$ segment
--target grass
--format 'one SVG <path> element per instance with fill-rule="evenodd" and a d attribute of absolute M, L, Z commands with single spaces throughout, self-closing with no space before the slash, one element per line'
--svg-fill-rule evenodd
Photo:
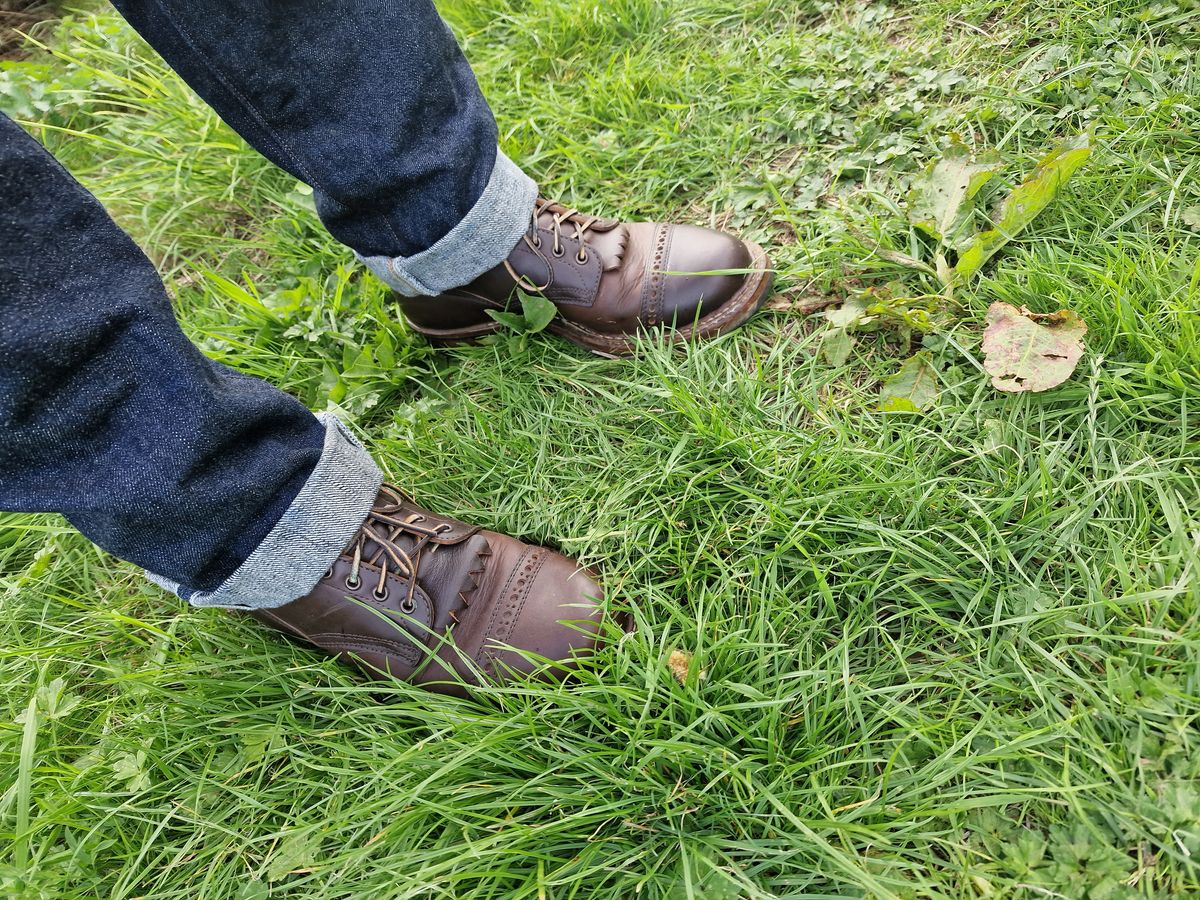
<path fill-rule="evenodd" d="M 397 322 L 385 293 L 322 231 L 303 190 L 244 146 L 111 14 L 80 13 L 34 32 L 48 49 L 0 69 L 0 107 L 23 120 L 107 205 L 161 267 L 187 330 L 208 353 L 350 419 L 395 480 L 434 508 L 567 550 L 603 569 L 613 609 L 632 612 L 639 626 L 569 690 L 531 683 L 488 691 L 480 703 L 431 698 L 405 686 L 365 686 L 339 667 L 226 613 L 186 609 L 51 517 L 0 515 L 0 840 L 0 889 L 5 897 L 306 898 L 1165 897 L 1200 893 L 1200 265 L 1200 5 L 1178 2 L 941 0 L 890 5 L 788 0 L 618 0 L 598 5 L 551 0 L 447 0 L 443 4 L 496 108 L 506 149 L 552 193 L 606 215 L 673 217 L 732 227 L 772 245 L 784 297 L 839 297 L 900 274 L 849 230 L 904 250 L 912 238 L 894 211 L 909 181 L 952 132 L 1005 154 L 1019 174 L 1057 138 L 1092 127 L 1098 150 L 1059 201 L 961 296 L 961 321 L 948 329 L 958 354 L 937 410 L 919 417 L 876 413 L 878 383 L 907 351 L 889 334 L 862 337 L 845 367 L 820 358 L 821 316 L 776 310 L 731 337 L 675 353 L 649 343 L 636 360 L 600 361 L 551 338 L 435 352 Z M 1077 311 L 1089 322 L 1088 351 L 1071 382 L 1040 396 L 999 395 L 976 368 L 982 313 L 992 300 Z M 689 678 L 677 683 L 666 662 L 676 648 L 694 654 Z"/>

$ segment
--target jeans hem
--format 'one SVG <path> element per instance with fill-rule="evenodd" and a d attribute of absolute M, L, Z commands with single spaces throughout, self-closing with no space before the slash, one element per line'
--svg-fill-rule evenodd
<path fill-rule="evenodd" d="M 505 260 L 528 228 L 537 195 L 537 184 L 498 149 L 495 165 L 488 183 L 479 199 L 463 219 L 447 234 L 428 249 L 409 257 L 359 256 L 367 267 L 393 289 L 405 296 L 436 295 L 468 283 Z"/>
<path fill-rule="evenodd" d="M 327 429 L 321 457 L 297 496 L 263 541 L 225 582 L 213 591 L 195 592 L 147 571 L 149 580 L 184 598 L 193 606 L 248 610 L 282 606 L 309 593 L 363 524 L 376 498 L 384 476 L 365 449 L 333 414 L 318 414 Z"/>

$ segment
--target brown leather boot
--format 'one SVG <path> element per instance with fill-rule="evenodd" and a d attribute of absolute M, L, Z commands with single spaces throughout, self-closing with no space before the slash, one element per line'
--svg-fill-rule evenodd
<path fill-rule="evenodd" d="M 627 223 L 590 217 L 539 197 L 528 230 L 506 261 L 462 288 L 433 297 L 397 297 L 412 328 L 436 342 L 466 342 L 499 330 L 501 326 L 484 311 L 506 309 L 518 289 L 550 299 L 559 311 L 547 329 L 589 349 L 608 356 L 632 352 L 634 332 L 667 329 L 673 341 L 718 335 L 736 328 L 754 314 L 768 295 L 771 281 L 770 263 L 761 247 L 723 233 L 686 225 Z"/>
<path fill-rule="evenodd" d="M 602 589 L 573 561 L 559 553 L 435 514 L 418 506 L 397 490 L 385 485 L 361 530 L 310 594 L 281 607 L 253 611 L 251 615 L 272 627 L 358 665 L 372 677 L 404 679 L 439 692 L 466 695 L 465 685 L 479 684 L 482 678 L 504 682 L 513 673 L 526 674 L 536 665 L 512 648 L 560 662 L 551 674 L 560 679 L 598 644 Z"/>

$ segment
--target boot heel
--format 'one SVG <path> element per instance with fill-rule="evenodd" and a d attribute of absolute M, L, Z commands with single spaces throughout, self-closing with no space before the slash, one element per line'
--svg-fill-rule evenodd
<path fill-rule="evenodd" d="M 501 326 L 484 311 L 489 308 L 501 308 L 476 297 L 452 294 L 443 294 L 436 297 L 404 297 L 401 306 L 404 316 L 410 327 L 433 343 L 451 344 L 472 342 L 500 330 Z"/>

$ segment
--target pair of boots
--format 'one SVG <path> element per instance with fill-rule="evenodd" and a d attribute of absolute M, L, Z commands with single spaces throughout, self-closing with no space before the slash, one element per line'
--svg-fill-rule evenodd
<path fill-rule="evenodd" d="M 310 594 L 283 606 L 249 613 L 268 625 L 360 666 L 371 676 L 401 678 L 441 692 L 461 694 L 480 681 L 502 681 L 540 666 L 549 677 L 560 677 L 596 647 L 601 633 L 603 592 L 594 575 L 559 553 L 430 512 L 390 486 L 383 487 L 363 527 Z M 479 338 L 501 327 L 485 311 L 505 309 L 518 290 L 551 299 L 558 311 L 548 330 L 595 352 L 611 356 L 629 353 L 639 332 L 664 332 L 673 342 L 717 336 L 742 324 L 760 307 L 770 289 L 770 264 L 761 248 L 728 235 L 690 226 L 596 219 L 539 198 L 525 235 L 504 263 L 464 287 L 436 297 L 397 297 L 412 328 L 435 341 L 458 342 Z"/>

